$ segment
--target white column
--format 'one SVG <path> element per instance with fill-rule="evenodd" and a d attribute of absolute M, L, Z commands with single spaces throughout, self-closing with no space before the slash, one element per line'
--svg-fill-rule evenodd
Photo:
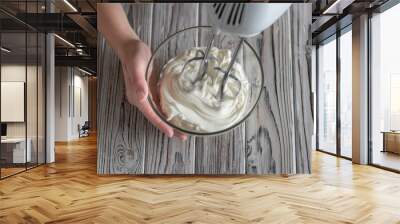
<path fill-rule="evenodd" d="M 352 159 L 354 163 L 363 164 L 368 164 L 368 38 L 368 15 L 361 15 L 360 17 L 353 19 L 352 30 L 352 53 L 353 51 L 352 60 L 353 63 L 352 70 L 353 75 L 352 80 L 352 92 L 353 96 L 352 103 Z"/>
<path fill-rule="evenodd" d="M 46 163 L 51 163 L 55 161 L 55 147 L 54 143 L 55 123 L 55 48 L 54 35 L 50 33 L 46 35 L 46 79 Z M 48 12 L 54 11 L 54 7 L 51 1 L 47 1 L 46 7 L 48 8 Z"/>

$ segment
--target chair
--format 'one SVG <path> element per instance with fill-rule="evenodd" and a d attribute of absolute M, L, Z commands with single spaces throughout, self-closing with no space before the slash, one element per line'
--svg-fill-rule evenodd
<path fill-rule="evenodd" d="M 89 121 L 85 121 L 85 122 L 81 127 L 78 123 L 78 126 L 79 138 L 84 137 L 90 136 L 89 135 L 90 124 Z"/>

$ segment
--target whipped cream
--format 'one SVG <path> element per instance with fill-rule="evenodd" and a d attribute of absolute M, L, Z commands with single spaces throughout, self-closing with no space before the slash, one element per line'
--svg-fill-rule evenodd
<path fill-rule="evenodd" d="M 213 46 L 209 53 L 209 61 L 206 74 L 201 78 L 198 72 L 202 60 L 193 61 L 187 64 L 182 74 L 182 69 L 187 61 L 199 55 L 197 50 L 205 48 L 192 48 L 173 58 L 164 65 L 161 75 L 160 86 L 160 103 L 162 111 L 166 116 L 168 121 L 177 126 L 187 130 L 206 133 L 219 131 L 227 128 L 239 121 L 244 115 L 249 96 L 249 83 L 242 67 L 239 63 L 235 62 L 230 72 L 236 79 L 229 77 L 225 85 L 222 100 L 220 97 L 220 89 L 224 73 L 214 68 L 219 67 L 226 70 L 232 58 L 231 51 L 227 49 L 219 49 Z"/>

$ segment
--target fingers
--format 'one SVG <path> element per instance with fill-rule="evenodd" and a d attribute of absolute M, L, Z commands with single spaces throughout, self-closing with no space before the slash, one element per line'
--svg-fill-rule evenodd
<path fill-rule="evenodd" d="M 174 136 L 184 141 L 188 138 L 186 135 L 180 132 L 176 131 L 166 123 L 162 121 L 160 117 L 154 112 L 147 99 L 150 89 L 155 88 L 155 85 L 150 85 L 151 81 L 149 81 L 149 86 L 145 78 L 147 66 L 149 62 L 151 54 L 150 49 L 139 44 L 135 46 L 136 53 L 125 59 L 123 65 L 125 83 L 126 91 L 126 95 L 129 102 L 137 107 L 153 125 L 159 129 L 170 138 Z M 148 74 L 151 74 L 152 70 L 152 62 L 149 66 L 149 70 Z"/>
<path fill-rule="evenodd" d="M 125 79 L 128 97 L 136 101 L 132 103 L 138 102 L 136 103 L 138 103 L 146 100 L 148 93 L 148 89 L 147 84 L 142 71 L 141 72 L 141 68 L 136 67 L 138 68 L 129 69 L 124 67 Z M 131 73 L 128 71 L 132 71 Z"/>
<path fill-rule="evenodd" d="M 145 102 L 139 106 L 138 107 L 149 121 L 155 126 L 159 129 L 170 138 L 174 136 L 178 138 L 183 141 L 187 141 L 187 135 L 175 130 L 167 124 L 161 120 L 151 107 L 148 102 Z"/>
<path fill-rule="evenodd" d="M 175 130 L 174 133 L 174 135 L 180 139 L 180 140 L 185 141 L 187 140 L 187 135 L 182 133 L 182 132 Z"/>
<path fill-rule="evenodd" d="M 139 109 L 152 124 L 158 128 L 165 134 L 169 137 L 173 137 L 174 133 L 174 130 L 159 118 L 152 109 L 148 102 L 144 102 L 137 106 Z"/>

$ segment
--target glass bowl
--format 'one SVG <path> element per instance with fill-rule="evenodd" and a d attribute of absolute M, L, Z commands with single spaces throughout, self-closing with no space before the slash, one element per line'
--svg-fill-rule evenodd
<path fill-rule="evenodd" d="M 260 59 L 253 47 L 245 40 L 238 54 L 237 60 L 242 66 L 249 83 L 249 94 L 248 101 L 240 118 L 236 122 L 231 124 L 227 127 L 225 127 L 220 130 L 215 130 L 208 132 L 201 131 L 178 126 L 167 119 L 162 110 L 160 104 L 160 92 L 159 90 L 162 70 L 164 65 L 171 59 L 191 48 L 196 47 L 206 47 L 212 36 L 212 28 L 209 26 L 196 26 L 181 30 L 167 37 L 155 50 L 153 48 L 153 54 L 147 66 L 146 73 L 146 78 L 149 88 L 148 100 L 152 108 L 159 117 L 167 124 L 181 132 L 191 135 L 203 136 L 208 135 L 215 135 L 223 133 L 232 129 L 242 123 L 249 116 L 256 106 L 260 97 L 264 84 L 264 75 Z M 213 46 L 222 49 L 230 49 L 232 53 L 239 42 L 239 38 L 227 34 L 220 33 L 215 38 Z"/>

